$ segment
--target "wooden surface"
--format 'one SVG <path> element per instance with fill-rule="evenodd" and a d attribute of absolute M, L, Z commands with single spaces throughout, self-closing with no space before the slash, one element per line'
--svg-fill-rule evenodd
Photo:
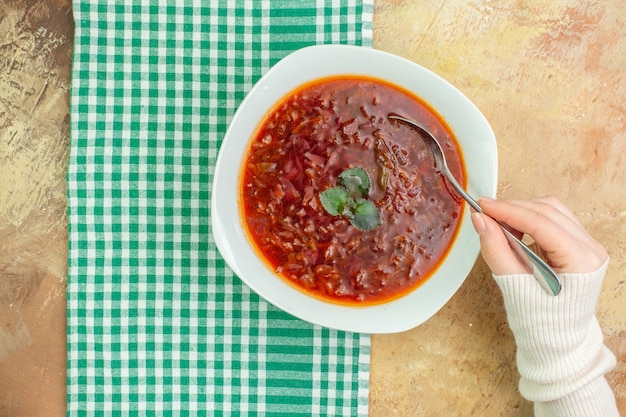
<path fill-rule="evenodd" d="M 626 284 L 626 59 L 626 3 L 622 0 L 419 0 L 379 0 L 375 2 L 374 47 L 406 57 L 434 71 L 456 85 L 483 111 L 496 133 L 499 151 L 499 196 L 506 198 L 527 198 L 554 193 L 567 203 L 597 239 L 607 246 L 612 258 L 597 312 L 609 346 L 618 357 L 618 366 L 609 376 L 622 413 L 626 415 Z M 65 174 L 69 143 L 68 96 L 73 24 L 69 0 L 29 1 L 0 4 L 0 416 L 63 416 L 65 408 L 65 298 L 67 251 L 65 204 Z M 532 416 L 532 408 L 517 392 L 518 375 L 514 358 L 515 344 L 507 325 L 499 292 L 480 259 L 461 289 L 439 313 L 423 325 L 406 333 L 372 337 L 370 416 Z"/>

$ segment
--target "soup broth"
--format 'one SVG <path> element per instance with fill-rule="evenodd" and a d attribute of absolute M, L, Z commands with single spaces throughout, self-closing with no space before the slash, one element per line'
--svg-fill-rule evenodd
<path fill-rule="evenodd" d="M 260 256 L 277 275 L 295 287 L 313 296 L 336 303 L 359 305 L 377 304 L 400 297 L 423 283 L 443 260 L 456 234 L 464 206 L 434 168 L 434 159 L 418 133 L 407 126 L 386 118 L 392 112 L 419 122 L 433 133 L 442 145 L 451 171 L 461 184 L 465 184 L 465 172 L 458 144 L 443 120 L 425 103 L 413 94 L 387 82 L 369 77 L 343 76 L 315 80 L 293 91 L 281 100 L 266 116 L 250 141 L 240 177 L 240 211 L 246 231 Z M 380 216 L 380 226 L 364 232 L 355 228 L 346 217 L 329 215 L 320 204 L 320 192 L 337 185 L 339 176 L 346 168 L 362 168 L 368 175 L 371 185 L 367 198 L 375 204 Z"/>

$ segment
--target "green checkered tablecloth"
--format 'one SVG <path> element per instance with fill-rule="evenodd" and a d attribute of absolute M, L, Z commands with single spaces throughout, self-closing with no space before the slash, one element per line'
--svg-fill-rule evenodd
<path fill-rule="evenodd" d="M 76 30 L 71 92 L 71 151 L 68 174 L 69 255 L 68 288 L 68 348 L 67 395 L 69 416 L 216 415 L 367 416 L 369 365 L 369 336 L 335 331 L 305 323 L 264 302 L 235 276 L 217 252 L 211 232 L 210 207 L 212 174 L 220 143 L 229 121 L 246 92 L 269 67 L 294 49 L 317 43 L 344 43 L 371 46 L 372 0 L 236 1 L 139 1 L 75 0 L 73 6 Z"/>

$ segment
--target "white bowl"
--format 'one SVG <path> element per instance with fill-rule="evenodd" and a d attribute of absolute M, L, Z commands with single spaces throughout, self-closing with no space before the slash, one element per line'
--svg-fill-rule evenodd
<path fill-rule="evenodd" d="M 469 210 L 465 208 L 457 235 L 445 259 L 427 281 L 405 296 L 387 303 L 369 306 L 348 306 L 329 303 L 305 294 L 283 281 L 260 260 L 248 239 L 239 212 L 239 184 L 242 161 L 248 144 L 259 124 L 273 105 L 291 91 L 308 81 L 334 75 L 364 75 L 386 80 L 412 92 L 432 106 L 447 123 L 459 143 L 465 164 L 469 195 L 495 197 L 497 182 L 497 150 L 494 134 L 486 119 L 471 101 L 444 79 L 411 61 L 388 53 L 363 47 L 332 45 L 306 47 L 289 55 L 272 67 L 254 86 L 243 101 L 232 119 L 220 149 L 214 173 L 211 210 L 213 232 L 218 249 L 226 262 L 241 279 L 264 299 L 294 316 L 313 323 L 340 330 L 368 333 L 395 333 L 413 328 L 430 318 L 449 300 L 465 280 L 479 254 L 479 240 L 471 224 Z"/>

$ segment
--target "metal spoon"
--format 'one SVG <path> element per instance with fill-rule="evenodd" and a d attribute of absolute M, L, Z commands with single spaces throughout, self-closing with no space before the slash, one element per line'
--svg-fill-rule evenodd
<path fill-rule="evenodd" d="M 496 220 L 501 227 L 510 245 L 520 260 L 525 266 L 535 277 L 546 291 L 551 294 L 556 295 L 561 291 L 561 281 L 554 271 L 535 253 L 526 245 L 509 231 L 503 224 Z M 431 151 L 434 157 L 436 170 L 444 176 L 463 199 L 477 212 L 484 213 L 476 200 L 469 196 L 463 188 L 457 181 L 449 169 L 442 149 L 436 138 L 426 129 L 414 121 L 396 114 L 390 114 L 387 118 L 406 123 L 418 131 Z"/>

